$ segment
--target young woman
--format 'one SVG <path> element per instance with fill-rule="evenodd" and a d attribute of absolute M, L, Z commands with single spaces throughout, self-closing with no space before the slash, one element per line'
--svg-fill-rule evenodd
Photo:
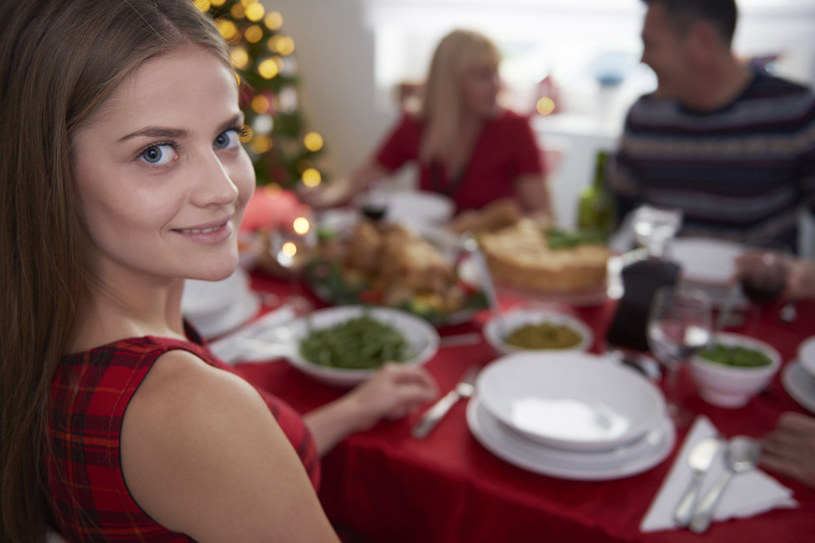
<path fill-rule="evenodd" d="M 36 0 L 0 6 L 0 164 L 2 284 L 0 402 L 0 540 L 12 542 L 41 541 L 48 522 L 71 541 L 338 541 L 316 497 L 320 455 L 349 433 L 370 426 L 382 417 L 398 417 L 436 396 L 435 384 L 426 372 L 390 367 L 344 397 L 302 419 L 280 401 L 257 390 L 227 370 L 184 323 L 179 306 L 185 278 L 215 280 L 227 277 L 237 265 L 237 230 L 255 182 L 251 164 L 238 139 L 242 121 L 235 78 L 224 43 L 211 21 L 188 0 L 123 0 L 118 2 Z"/>
<path fill-rule="evenodd" d="M 303 193 L 308 202 L 318 206 L 328 206 L 343 203 L 368 185 L 410 162 L 419 163 L 419 188 L 448 195 L 455 203 L 458 212 L 480 209 L 501 198 L 514 198 L 523 211 L 540 215 L 551 215 L 551 206 L 543 172 L 541 155 L 527 118 L 499 106 L 497 100 L 500 84 L 498 71 L 499 53 L 491 41 L 479 33 L 456 29 L 443 38 L 435 50 L 426 82 L 421 109 L 417 115 L 406 113 L 387 137 L 371 161 L 346 178 L 336 179 L 321 189 Z"/>

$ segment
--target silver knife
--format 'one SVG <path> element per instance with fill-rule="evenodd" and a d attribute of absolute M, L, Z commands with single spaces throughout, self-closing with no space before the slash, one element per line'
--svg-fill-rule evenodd
<path fill-rule="evenodd" d="M 425 412 L 421 418 L 412 429 L 412 435 L 419 440 L 427 436 L 456 402 L 463 398 L 469 398 L 474 391 L 474 385 L 478 372 L 478 366 L 471 366 L 464 375 L 457 385 Z"/>
<path fill-rule="evenodd" d="M 699 488 L 721 445 L 721 440 L 714 437 L 709 437 L 701 440 L 694 445 L 687 460 L 692 470 L 692 478 L 678 504 L 674 513 L 674 521 L 678 527 L 684 527 L 689 525 L 699 494 Z"/>

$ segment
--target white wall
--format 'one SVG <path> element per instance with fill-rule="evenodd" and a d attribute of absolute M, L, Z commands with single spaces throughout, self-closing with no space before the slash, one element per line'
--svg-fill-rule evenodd
<path fill-rule="evenodd" d="M 341 174 L 357 166 L 368 157 L 381 134 L 389 125 L 394 113 L 373 107 L 376 93 L 374 67 L 374 34 L 366 25 L 362 3 L 357 0 L 263 0 L 267 10 L 278 10 L 283 16 L 282 31 L 294 39 L 296 56 L 302 81 L 300 85 L 301 103 L 308 127 L 321 133 L 325 137 L 326 146 L 324 165 L 330 174 Z"/>

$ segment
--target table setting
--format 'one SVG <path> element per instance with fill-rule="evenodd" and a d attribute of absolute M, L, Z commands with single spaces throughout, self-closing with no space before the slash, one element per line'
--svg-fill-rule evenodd
<path fill-rule="evenodd" d="M 609 343 L 606 336 L 622 298 L 608 295 L 599 303 L 570 305 L 565 297 L 530 296 L 499 281 L 484 286 L 484 305 L 459 321 L 435 322 L 416 312 L 377 303 L 346 304 L 324 298 L 301 276 L 299 290 L 314 307 L 303 315 L 284 303 L 293 290 L 292 279 L 275 276 L 259 266 L 246 268 L 230 281 L 234 300 L 255 296 L 255 314 L 208 336 L 214 352 L 234 366 L 236 373 L 278 395 L 303 414 L 340 396 L 370 373 L 321 366 L 302 360 L 297 347 L 309 333 L 370 314 L 410 336 L 415 328 L 424 348 L 410 347 L 408 360 L 421 364 L 436 378 L 442 397 L 400 421 L 388 421 L 348 438 L 323 459 L 322 502 L 332 521 L 369 541 L 538 541 L 545 535 L 551 540 L 598 541 L 692 541 L 704 530 L 706 541 L 762 541 L 772 535 L 780 541 L 798 541 L 801 534 L 815 533 L 815 491 L 794 480 L 764 471 L 749 451 L 784 411 L 815 412 L 815 302 L 799 301 L 794 322 L 780 320 L 776 305 L 758 306 L 740 295 L 736 311 L 753 310 L 749 318 L 718 323 L 723 305 L 699 280 L 700 257 L 692 245 L 676 251 L 683 273 L 674 287 L 700 288 L 711 302 L 704 326 L 706 339 L 683 347 L 675 365 L 676 395 L 665 394 L 671 366 L 658 352 L 632 350 Z M 747 346 L 768 354 L 772 362 L 758 384 L 730 405 L 707 390 L 714 379 L 702 375 L 700 367 L 715 366 L 747 375 L 752 368 L 726 368 L 714 361 L 701 359 L 704 345 Z M 742 435 L 746 459 L 725 463 L 727 444 Z M 677 425 L 665 398 L 674 399 L 689 412 L 689 421 Z M 482 264 L 469 263 L 468 282 L 478 284 L 489 264 L 485 257 Z M 692 466 L 688 460 L 697 443 L 709 441 L 707 455 Z M 692 519 L 707 502 L 712 503 L 710 522 Z M 729 479 L 717 500 L 711 492 L 726 474 Z M 726 260 L 730 282 L 736 251 Z M 207 304 L 191 302 L 190 318 L 199 309 Z M 673 518 L 684 501 L 683 520 Z M 724 271 L 707 270 L 720 281 Z M 697 489 L 682 499 L 695 479 Z M 509 343 L 515 331 L 522 345 Z"/>

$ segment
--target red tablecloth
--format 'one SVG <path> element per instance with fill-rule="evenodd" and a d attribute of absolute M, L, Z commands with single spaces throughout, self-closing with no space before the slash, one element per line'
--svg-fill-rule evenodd
<path fill-rule="evenodd" d="M 470 433 L 465 420 L 465 402 L 459 402 L 428 438 L 415 441 L 409 432 L 419 413 L 400 421 L 385 421 L 370 430 L 349 437 L 322 460 L 324 470 L 320 498 L 331 520 L 374 542 L 530 542 L 549 541 L 596 542 L 773 541 L 794 542 L 815 541 L 815 491 L 780 475 L 779 481 L 793 489 L 800 506 L 791 510 L 776 510 L 752 518 L 715 523 L 704 536 L 678 530 L 641 534 L 638 527 L 684 440 L 688 428 L 678 430 L 675 448 L 664 462 L 644 473 L 615 481 L 590 482 L 565 480 L 531 473 L 508 464 L 485 450 Z M 706 414 L 725 436 L 740 434 L 758 436 L 771 429 L 782 411 L 804 411 L 784 390 L 777 374 L 770 387 L 742 409 L 731 410 L 714 407 L 699 399 L 687 370 L 680 373 L 680 387 L 684 404 L 693 412 Z M 239 374 L 279 396 L 304 413 L 343 394 L 343 390 L 316 382 L 280 360 L 266 363 L 238 365 Z M 777 311 L 766 311 L 760 319 L 749 321 L 747 332 L 775 346 L 787 363 L 794 358 L 800 341 L 815 333 L 815 303 L 800 303 L 797 323 L 786 324 L 777 319 Z M 451 388 L 471 363 L 487 364 L 496 358 L 485 342 L 474 345 L 442 348 L 427 365 L 443 392 Z M 613 300 L 599 306 L 570 309 L 593 329 L 597 337 L 593 350 L 599 353 L 605 346 L 602 339 L 615 307 Z M 288 284 L 260 274 L 253 274 L 253 289 L 284 294 Z M 482 313 L 469 323 L 441 330 L 442 336 L 480 330 L 487 315 Z M 502 304 L 511 305 L 518 301 L 502 297 Z"/>

